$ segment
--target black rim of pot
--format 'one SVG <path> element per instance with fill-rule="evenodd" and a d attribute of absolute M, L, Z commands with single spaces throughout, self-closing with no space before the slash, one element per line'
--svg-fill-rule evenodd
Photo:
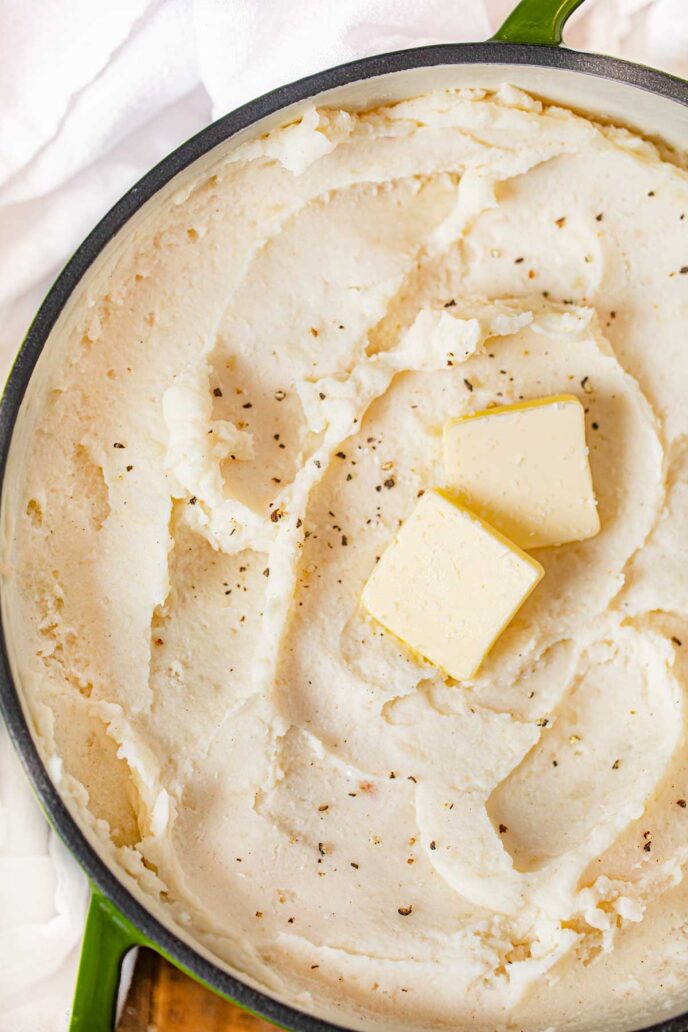
<path fill-rule="evenodd" d="M 538 66 L 577 72 L 596 78 L 618 81 L 688 107 L 688 82 L 654 69 L 608 57 L 560 48 L 489 41 L 485 43 L 434 45 L 374 56 L 329 69 L 271 91 L 215 121 L 167 156 L 123 195 L 86 238 L 55 281 L 37 313 L 18 354 L 0 401 L 0 488 L 3 484 L 14 425 L 29 381 L 47 339 L 66 302 L 105 246 L 149 199 L 185 168 L 220 144 L 269 115 L 342 85 L 416 68 L 458 65 Z M 11 738 L 48 819 L 91 880 L 143 934 L 192 975 L 220 993 L 270 1021 L 297 1032 L 347 1032 L 345 1028 L 301 1012 L 244 983 L 211 962 L 165 927 L 125 888 L 87 840 L 50 779 L 31 734 L 9 664 L 4 624 L 0 617 L 0 707 Z M 688 1013 L 644 1028 L 646 1032 L 687 1032 Z"/>

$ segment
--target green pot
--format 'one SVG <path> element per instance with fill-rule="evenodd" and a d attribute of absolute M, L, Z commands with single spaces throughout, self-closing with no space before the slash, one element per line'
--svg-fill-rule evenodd
<path fill-rule="evenodd" d="M 233 147 L 233 137 L 244 141 L 294 118 L 305 103 L 316 99 L 342 106 L 403 98 L 434 87 L 468 85 L 495 86 L 505 79 L 550 100 L 608 117 L 688 150 L 688 84 L 652 69 L 606 57 L 575 52 L 561 46 L 564 24 L 583 0 L 522 0 L 493 38 L 485 43 L 429 46 L 368 58 L 327 70 L 271 92 L 215 122 L 162 161 L 117 203 L 87 238 L 60 275 L 40 309 L 21 348 L 0 403 L 0 478 L 4 479 L 14 426 L 34 366 L 74 289 L 108 250 L 114 236 L 126 235 L 139 212 L 164 190 L 177 190 L 185 175 L 219 145 Z M 72 1032 L 113 1032 L 122 958 L 133 946 L 151 947 L 211 990 L 281 1027 L 306 1032 L 336 1032 L 337 1026 L 299 1011 L 245 983 L 216 964 L 199 948 L 159 921 L 105 863 L 51 782 L 32 735 L 31 719 L 22 703 L 21 688 L 12 671 L 10 635 L 6 636 L 7 612 L 3 603 L 0 642 L 0 708 L 45 814 L 89 876 L 92 888 L 70 1028 Z M 688 1014 L 653 1026 L 654 1032 L 688 1031 Z"/>

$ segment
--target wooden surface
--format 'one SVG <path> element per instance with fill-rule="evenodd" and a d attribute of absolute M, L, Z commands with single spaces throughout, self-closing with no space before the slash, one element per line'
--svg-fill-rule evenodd
<path fill-rule="evenodd" d="M 116 1032 L 239 1032 L 275 1032 L 274 1026 L 260 1020 L 215 995 L 179 971 L 151 950 L 140 950 L 130 992 Z"/>

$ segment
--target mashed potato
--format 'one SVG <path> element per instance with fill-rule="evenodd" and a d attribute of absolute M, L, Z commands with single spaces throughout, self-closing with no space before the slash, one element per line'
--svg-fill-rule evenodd
<path fill-rule="evenodd" d="M 50 773 L 113 866 L 232 971 L 303 1009 L 361 1029 L 629 1029 L 682 1006 L 688 992 L 688 830 L 685 695 L 688 647 L 688 180 L 678 161 L 624 130 L 603 126 L 505 87 L 496 92 L 441 92 L 360 114 L 310 109 L 299 122 L 214 156 L 192 184 L 148 213 L 79 289 L 39 364 L 15 432 L 4 501 L 4 603 L 16 669 Z M 592 540 L 533 552 L 547 574 L 471 682 L 454 682 L 410 652 L 364 614 L 359 597 L 371 570 L 422 491 L 443 482 L 442 429 L 446 420 L 484 407 L 562 392 L 581 398 L 602 529 Z"/>

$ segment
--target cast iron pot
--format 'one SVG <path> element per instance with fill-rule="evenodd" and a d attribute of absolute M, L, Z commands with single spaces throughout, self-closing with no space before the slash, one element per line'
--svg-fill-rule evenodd
<path fill-rule="evenodd" d="M 495 36 L 486 43 L 428 46 L 364 59 L 316 74 L 271 92 L 213 123 L 161 162 L 121 199 L 86 239 L 57 280 L 37 314 L 17 358 L 0 403 L 0 480 L 4 481 L 14 426 L 35 366 L 73 292 L 92 267 L 108 253 L 115 237 L 122 241 L 144 207 L 180 185 L 217 146 L 230 147 L 297 117 L 301 108 L 315 99 L 322 104 L 357 108 L 405 98 L 436 87 L 477 86 L 494 87 L 507 81 L 545 98 L 623 124 L 688 151 L 688 83 L 658 71 L 610 58 L 561 48 L 563 24 L 583 0 L 522 0 Z M 28 714 L 10 664 L 11 643 L 5 635 L 8 614 L 3 605 L 0 639 L 0 705 L 12 738 L 47 817 L 90 878 L 92 890 L 71 1023 L 71 1032 L 113 1032 L 121 962 L 128 949 L 138 945 L 151 947 L 206 986 L 277 1025 L 300 1032 L 334 1032 L 339 1027 L 299 1011 L 239 980 L 214 963 L 208 954 L 163 923 L 121 883 L 116 872 L 106 865 L 54 786 L 36 746 Z M 651 1026 L 655 1032 L 688 1032 L 687 1014 Z"/>

